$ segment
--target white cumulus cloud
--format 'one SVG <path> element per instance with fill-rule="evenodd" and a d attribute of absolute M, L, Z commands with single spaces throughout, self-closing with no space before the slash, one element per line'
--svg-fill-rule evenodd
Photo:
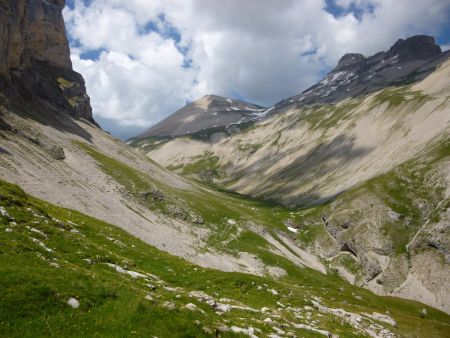
<path fill-rule="evenodd" d="M 345 52 L 360 52 L 367 55 L 389 48 L 398 38 L 404 38 L 414 34 L 437 34 L 447 21 L 450 8 L 450 1 L 434 0 L 421 1 L 403 0 L 337 0 L 333 3 L 340 13 L 330 13 L 324 0 L 233 0 L 221 1 L 199 0 L 93 0 L 86 4 L 76 1 L 74 9 L 66 8 L 64 14 L 72 45 L 73 67 L 85 77 L 94 110 L 94 116 L 104 128 L 123 138 L 132 136 L 169 115 L 188 101 L 209 94 L 243 98 L 251 102 L 269 106 L 282 99 L 297 94 L 322 77 Z"/>

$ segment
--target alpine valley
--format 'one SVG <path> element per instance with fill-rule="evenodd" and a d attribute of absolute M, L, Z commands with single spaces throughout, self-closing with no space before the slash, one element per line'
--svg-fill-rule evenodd
<path fill-rule="evenodd" d="M 450 337 L 450 52 L 442 52 L 431 36 L 415 36 L 397 41 L 389 50 L 369 57 L 347 53 L 323 80 L 302 93 L 267 107 L 210 94 L 185 106 L 166 119 L 125 143 L 104 132 L 94 120 L 83 77 L 73 70 L 63 17 L 64 0 L 0 0 L 0 337 L 321 337 Z"/>

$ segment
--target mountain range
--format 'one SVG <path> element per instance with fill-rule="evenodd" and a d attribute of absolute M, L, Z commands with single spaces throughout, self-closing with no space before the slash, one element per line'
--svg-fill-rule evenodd
<path fill-rule="evenodd" d="M 62 14 L 65 0 L 0 0 L 0 337 L 64 336 L 247 337 L 395 337 L 399 336 L 446 337 L 450 329 L 449 268 L 450 233 L 449 214 L 449 53 L 442 53 L 431 37 L 418 36 L 398 41 L 389 51 L 367 58 L 357 54 L 343 57 L 334 71 L 305 92 L 269 108 L 213 95 L 204 96 L 125 144 L 101 129 L 94 119 L 83 77 L 73 70 Z"/>
<path fill-rule="evenodd" d="M 394 294 L 444 306 L 448 291 L 446 286 L 439 291 L 437 285 L 443 286 L 449 275 L 447 244 L 449 240 L 447 200 L 448 159 L 446 155 L 449 133 L 449 52 L 443 53 L 432 37 L 414 36 L 404 40 L 400 39 L 389 50 L 367 58 L 358 54 L 347 54 L 340 59 L 337 66 L 320 82 L 298 95 L 280 102 L 264 111 L 251 123 L 234 130 L 207 127 L 201 131 L 169 138 L 154 133 L 153 138 L 134 138 L 130 144 L 160 164 L 178 173 L 224 189 L 303 211 L 301 219 L 288 221 L 297 237 L 309 239 L 300 246 L 325 260 L 334 260 L 343 253 L 349 254 L 359 267 L 351 273 L 345 268 L 340 274 L 351 282 L 382 294 Z M 433 266 L 440 259 L 430 258 L 442 255 L 442 264 Z M 432 222 L 431 215 L 439 215 Z M 430 293 L 422 291 L 435 289 Z"/>

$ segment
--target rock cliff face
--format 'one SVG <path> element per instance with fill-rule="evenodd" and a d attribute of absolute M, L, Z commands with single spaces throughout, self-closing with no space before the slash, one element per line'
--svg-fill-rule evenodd
<path fill-rule="evenodd" d="M 8 96 L 10 100 L 17 101 L 26 93 L 27 97 L 33 100 L 42 100 L 56 104 L 59 112 L 64 112 L 78 118 L 83 118 L 93 122 L 92 111 L 89 98 L 86 93 L 85 85 L 82 76 L 72 70 L 68 40 L 66 34 L 62 11 L 65 5 L 65 0 L 0 0 L 0 86 L 4 94 Z"/>
<path fill-rule="evenodd" d="M 10 71 L 23 70 L 29 68 L 32 64 L 33 59 L 41 61 L 46 61 L 53 65 L 71 69 L 70 51 L 68 42 L 65 31 L 65 27 L 62 15 L 62 10 L 65 5 L 65 0 L 40 1 L 32 0 L 0 0 L 0 42 L 2 46 L 0 51 L 1 55 L 0 62 L 0 75 L 10 77 Z"/>

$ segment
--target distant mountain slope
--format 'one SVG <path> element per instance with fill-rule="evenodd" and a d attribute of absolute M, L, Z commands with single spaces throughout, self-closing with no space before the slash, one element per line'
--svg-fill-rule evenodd
<path fill-rule="evenodd" d="M 199 131 L 211 128 L 221 128 L 248 122 L 256 119 L 266 109 L 260 106 L 238 100 L 226 98 L 214 95 L 208 95 L 187 105 L 162 121 L 136 137 L 138 139 L 149 137 L 175 137 L 195 133 Z"/>
<path fill-rule="evenodd" d="M 0 336 L 16 337 L 33 336 L 193 336 L 197 337 L 274 336 L 284 332 L 290 336 L 365 336 L 389 338 L 398 335 L 444 336 L 448 329 L 448 315 L 417 302 L 380 297 L 338 278 L 337 272 L 345 278 L 355 274 L 355 284 L 381 282 L 396 289 L 377 290 L 392 295 L 402 282 L 399 295 L 421 300 L 449 312 L 446 295 L 448 268 L 440 259 L 447 249 L 446 220 L 440 213 L 447 207 L 445 179 L 440 178 L 440 167 L 446 168 L 447 147 L 439 148 L 438 156 L 423 162 L 432 167 L 430 184 L 438 177 L 440 185 L 427 185 L 419 197 L 433 196 L 426 205 L 413 195 L 421 214 L 394 203 L 375 209 L 396 219 L 396 228 L 379 239 L 362 227 L 372 219 L 369 212 L 361 225 L 357 216 L 346 223 L 345 204 L 330 210 L 323 207 L 294 210 L 237 194 L 218 191 L 174 174 L 100 129 L 93 120 L 82 77 L 71 69 L 61 13 L 65 0 L 35 0 L 1 1 L 0 32 L 5 33 L 15 25 L 14 34 L 3 35 L 14 63 L 6 63 L 0 76 L 0 178 L 22 188 L 0 181 Z M 404 95 L 415 104 L 433 102 L 428 124 L 441 117 L 445 91 L 440 77 L 448 79 L 448 67 L 433 73 L 431 85 L 423 82 Z M 269 127 L 265 130 L 258 122 L 239 136 L 254 137 L 254 130 L 265 133 L 264 145 L 246 144 L 232 136 L 230 148 L 243 164 L 269 145 L 293 152 L 301 150 L 301 142 L 285 149 Z M 215 147 L 182 168 L 192 173 L 213 168 L 221 180 L 222 161 L 228 154 L 214 155 Z M 384 269 L 394 253 L 403 254 L 402 245 L 417 228 L 422 231 L 408 243 L 407 255 L 396 260 L 400 269 Z M 419 146 L 446 126 L 442 123 L 423 137 L 414 129 L 410 139 L 418 141 L 409 147 Z M 250 168 L 257 176 L 248 176 L 253 185 L 267 185 L 257 166 Z M 353 150 L 339 139 L 324 150 Z M 285 121 L 297 133 L 296 121 L 280 113 L 279 129 Z M 192 143 L 186 142 L 181 147 L 188 155 Z M 292 170 L 283 175 L 294 185 Z M 352 239 L 372 235 L 353 246 Z M 411 156 L 411 149 L 401 149 L 403 154 Z M 320 127 L 311 120 L 308 128 Z M 359 202 L 358 196 L 348 195 L 350 199 Z M 408 181 L 413 173 L 406 167 Z M 242 184 L 241 177 L 236 177 L 234 183 Z M 289 133 L 293 140 L 305 141 Z M 175 258 L 159 250 L 180 256 Z M 425 181 L 421 175 L 414 182 Z M 393 105 L 399 105 L 397 95 Z M 415 288 L 422 281 L 422 288 Z"/>
<path fill-rule="evenodd" d="M 336 103 L 315 102 L 275 106 L 266 118 L 258 121 L 249 128 L 223 139 L 202 139 L 190 137 L 179 137 L 146 151 L 149 157 L 176 172 L 217 185 L 221 188 L 305 210 L 298 221 L 289 222 L 300 246 L 318 255 L 337 268 L 342 276 L 352 282 L 369 288 L 381 294 L 394 294 L 423 301 L 450 312 L 450 301 L 444 295 L 450 292 L 445 281 L 450 278 L 448 209 L 450 198 L 449 159 L 448 144 L 450 136 L 450 61 L 447 54 L 440 53 L 436 69 L 420 80 L 383 88 L 376 91 L 343 99 Z M 422 54 L 415 50 L 416 55 L 427 55 L 428 44 Z M 421 268 L 424 264 L 429 268 L 427 273 Z"/>
<path fill-rule="evenodd" d="M 343 56 L 339 61 L 336 67 L 321 81 L 300 94 L 277 103 L 274 107 L 279 111 L 318 103 L 327 104 L 337 103 L 347 98 L 356 97 L 376 91 L 392 85 L 404 85 L 416 82 L 423 79 L 436 69 L 436 67 L 449 57 L 450 52 L 442 53 L 440 47 L 436 45 L 433 37 L 418 35 L 405 39 L 400 39 L 386 52 L 380 52 L 367 58 L 361 54 L 350 53 Z"/>

